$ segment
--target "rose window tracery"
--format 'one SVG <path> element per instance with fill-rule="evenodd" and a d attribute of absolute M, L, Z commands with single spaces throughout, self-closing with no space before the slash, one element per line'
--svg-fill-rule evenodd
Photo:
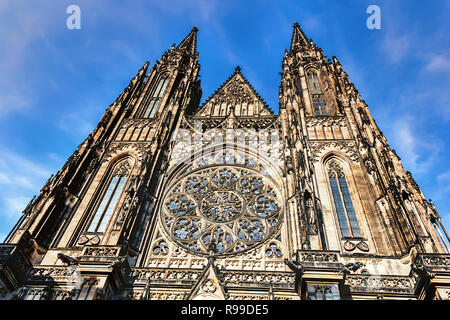
<path fill-rule="evenodd" d="M 243 205 L 243 201 L 241 197 L 236 193 L 232 191 L 215 191 L 203 197 L 201 207 L 201 213 L 209 219 L 215 222 L 227 222 L 233 220 L 238 217 L 242 213 Z"/>
<path fill-rule="evenodd" d="M 174 241 L 184 248 L 197 254 L 206 255 L 228 255 L 240 253 L 255 247 L 273 237 L 279 228 L 282 220 L 282 205 L 281 196 L 273 181 L 260 173 L 247 168 L 239 167 L 219 166 L 198 169 L 190 172 L 172 186 L 163 201 L 163 211 L 161 215 L 161 220 L 165 230 Z"/>

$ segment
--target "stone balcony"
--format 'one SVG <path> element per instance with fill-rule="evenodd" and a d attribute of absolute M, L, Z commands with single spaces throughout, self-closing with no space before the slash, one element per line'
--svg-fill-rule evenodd
<path fill-rule="evenodd" d="M 328 288 L 330 292 L 336 292 L 336 286 L 339 290 L 341 299 L 366 299 L 371 297 L 384 298 L 416 299 L 450 299 L 450 254 L 420 253 L 416 256 L 409 275 L 359 274 L 357 265 L 346 264 L 338 251 L 298 250 L 296 254 L 295 262 L 290 265 L 291 269 L 296 270 L 298 292 L 304 296 L 310 295 L 312 290 L 320 287 L 322 291 Z"/>

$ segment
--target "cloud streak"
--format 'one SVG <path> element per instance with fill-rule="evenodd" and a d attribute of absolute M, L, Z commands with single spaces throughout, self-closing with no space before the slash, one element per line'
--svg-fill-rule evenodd
<path fill-rule="evenodd" d="M 450 59 L 448 56 L 444 55 L 434 55 L 430 60 L 426 66 L 425 68 L 430 71 L 446 72 L 450 71 Z"/>
<path fill-rule="evenodd" d="M 388 33 L 385 37 L 383 43 L 383 49 L 391 63 L 396 63 L 402 60 L 409 51 L 410 47 L 410 36 L 405 34 L 401 35 L 395 35 Z"/>
<path fill-rule="evenodd" d="M 18 218 L 24 208 L 31 199 L 33 195 L 39 191 L 43 184 L 50 175 L 50 171 L 43 166 L 37 164 L 29 159 L 8 150 L 2 149 L 0 152 L 0 218 L 8 221 L 12 221 Z"/>
<path fill-rule="evenodd" d="M 397 148 L 398 154 L 399 154 L 406 169 L 418 174 L 423 174 L 430 171 L 430 170 L 435 163 L 440 152 L 440 146 L 437 141 L 431 141 L 426 137 L 417 135 L 417 130 L 415 129 L 417 125 L 417 119 L 410 115 L 398 119 L 394 125 L 393 143 Z"/>

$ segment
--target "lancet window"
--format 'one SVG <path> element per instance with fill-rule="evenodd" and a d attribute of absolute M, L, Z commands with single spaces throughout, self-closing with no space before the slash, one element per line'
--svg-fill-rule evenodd
<path fill-rule="evenodd" d="M 345 237 L 361 237 L 361 234 L 355 211 L 349 190 L 346 177 L 342 168 L 336 161 L 332 161 L 328 166 L 328 175 L 335 207 L 342 236 Z"/>

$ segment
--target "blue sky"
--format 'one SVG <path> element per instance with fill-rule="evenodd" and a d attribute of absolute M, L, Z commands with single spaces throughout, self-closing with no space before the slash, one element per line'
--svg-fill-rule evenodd
<path fill-rule="evenodd" d="M 450 0 L 440 1 L 314 0 L 256 0 L 199 1 L 187 0 L 168 1 L 52 0 L 1 0 L 0 5 L 0 238 L 4 238 L 34 194 L 38 193 L 48 177 L 59 170 L 69 156 L 94 128 L 106 109 L 124 89 L 140 67 L 148 60 L 153 65 L 174 42 L 179 43 L 195 24 L 198 28 L 198 48 L 200 55 L 203 101 L 240 65 L 245 76 L 274 110 L 278 109 L 277 97 L 284 49 L 289 47 L 293 22 L 298 21 L 307 35 L 312 38 L 328 57 L 337 56 L 369 107 L 379 126 L 401 158 L 406 169 L 410 170 L 427 198 L 433 199 L 446 225 L 450 230 L 450 143 L 449 139 L 450 117 L 450 21 Z M 81 30 L 67 30 L 66 25 L 66 8 L 73 3 L 81 7 Z M 381 7 L 381 30 L 369 30 L 366 26 L 366 9 L 371 3 Z"/>

